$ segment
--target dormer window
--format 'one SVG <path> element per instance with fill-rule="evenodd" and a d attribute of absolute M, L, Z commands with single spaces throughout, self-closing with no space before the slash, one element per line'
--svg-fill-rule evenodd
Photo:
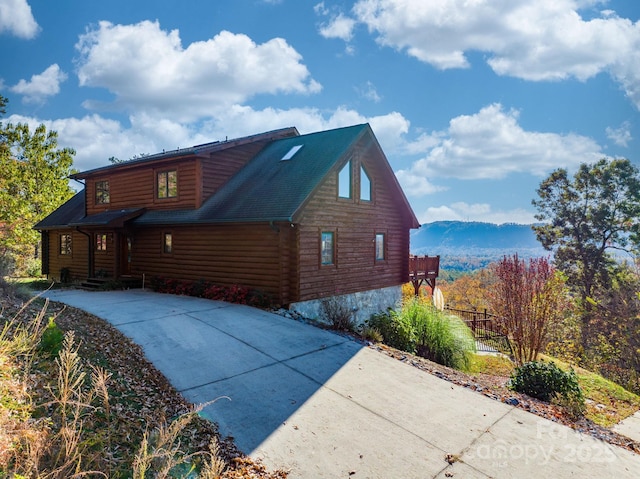
<path fill-rule="evenodd" d="M 172 198 L 177 197 L 177 170 L 171 170 L 157 173 L 157 198 Z"/>
<path fill-rule="evenodd" d="M 110 204 L 110 198 L 109 181 L 104 180 L 102 181 L 97 181 L 95 184 L 95 204 Z"/>

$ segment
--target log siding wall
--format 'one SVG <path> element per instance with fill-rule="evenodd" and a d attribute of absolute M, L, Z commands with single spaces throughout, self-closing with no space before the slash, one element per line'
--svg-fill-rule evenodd
<path fill-rule="evenodd" d="M 296 283 L 297 263 L 290 260 L 291 252 L 295 250 L 296 232 L 289 224 L 242 224 L 238 225 L 214 225 L 159 227 L 140 229 L 134 233 L 132 255 L 132 273 L 150 278 L 160 276 L 194 281 L 202 279 L 222 285 L 240 285 L 252 288 L 271 295 L 281 303 L 289 302 L 289 296 L 297 289 L 291 285 Z M 172 253 L 163 252 L 164 233 L 172 233 Z"/>
<path fill-rule="evenodd" d="M 53 230 L 48 232 L 49 237 L 48 244 L 49 277 L 59 281 L 62 268 L 69 268 L 72 279 L 86 279 L 88 272 L 88 254 L 89 242 L 87 237 L 78 231 L 67 229 L 65 230 Z M 63 234 L 70 234 L 72 239 L 72 251 L 70 255 L 60 255 L 60 236 Z"/>
<path fill-rule="evenodd" d="M 197 183 L 199 162 L 194 158 L 189 158 L 166 163 L 153 167 L 146 165 L 121 171 L 116 171 L 109 174 L 92 176 L 86 179 L 86 202 L 87 214 L 91 215 L 110 210 L 141 207 L 154 210 L 185 209 L 196 208 L 198 199 L 202 197 Z M 157 198 L 156 173 L 177 170 L 178 196 L 173 198 Z M 105 180 L 109 182 L 110 196 L 109 204 L 96 204 L 95 197 L 95 183 Z"/>
<path fill-rule="evenodd" d="M 337 294 L 344 294 L 399 285 L 406 281 L 408 272 L 409 240 L 409 221 L 398 214 L 398 199 L 393 197 L 385 176 L 388 172 L 383 169 L 375 157 L 377 153 L 373 144 L 360 143 L 328 177 L 305 208 L 300 228 L 300 269 L 299 302 Z M 335 265 L 320 265 L 320 235 L 322 231 L 335 231 Z M 348 199 L 338 197 L 338 173 L 347 161 L 351 161 L 352 197 Z M 370 201 L 360 201 L 360 165 L 363 165 L 370 179 L 372 196 Z M 385 259 L 380 261 L 375 260 L 375 236 L 379 233 L 385 234 Z"/>

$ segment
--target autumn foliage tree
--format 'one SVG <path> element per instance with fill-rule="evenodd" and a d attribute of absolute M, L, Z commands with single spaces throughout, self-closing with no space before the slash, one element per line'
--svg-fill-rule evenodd
<path fill-rule="evenodd" d="M 489 308 L 487 300 L 487 293 L 493 281 L 493 276 L 490 268 L 484 268 L 475 272 L 463 275 L 454 281 L 442 287 L 448 307 L 455 309 L 469 310 L 474 311 L 481 311 Z"/>
<path fill-rule="evenodd" d="M 499 323 L 511 340 L 515 361 L 518 366 L 536 359 L 544 347 L 547 333 L 550 325 L 562 317 L 567 306 L 564 282 L 561 276 L 550 264 L 547 258 L 532 258 L 527 262 L 516 255 L 506 256 L 491 267 L 496 278 L 487 298 L 492 310 L 499 318 Z"/>

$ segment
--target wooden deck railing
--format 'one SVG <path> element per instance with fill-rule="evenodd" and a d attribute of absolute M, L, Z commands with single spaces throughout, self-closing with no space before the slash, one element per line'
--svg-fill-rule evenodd
<path fill-rule="evenodd" d="M 417 256 L 411 255 L 409 258 L 409 281 L 413 284 L 416 296 L 419 294 L 419 290 L 422 284 L 425 283 L 431 288 L 432 294 L 436 286 L 436 279 L 439 273 L 439 268 L 440 256 Z"/>

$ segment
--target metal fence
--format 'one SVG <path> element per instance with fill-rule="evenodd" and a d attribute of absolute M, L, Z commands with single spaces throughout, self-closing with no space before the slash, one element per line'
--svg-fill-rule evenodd
<path fill-rule="evenodd" d="M 463 310 L 450 308 L 446 308 L 447 311 L 460 317 L 467 325 L 471 330 L 476 340 L 476 347 L 478 351 L 485 352 L 499 352 L 510 355 L 512 354 L 512 350 L 510 342 L 507 335 L 499 327 L 496 315 L 488 313 L 486 309 L 482 311 L 472 310 Z"/>

